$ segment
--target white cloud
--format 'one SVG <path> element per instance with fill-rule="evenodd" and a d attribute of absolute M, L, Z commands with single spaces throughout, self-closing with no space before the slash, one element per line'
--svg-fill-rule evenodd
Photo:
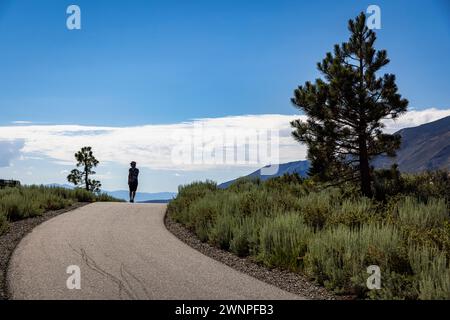
<path fill-rule="evenodd" d="M 409 111 L 398 119 L 394 121 L 390 120 L 385 122 L 387 132 L 392 133 L 404 128 L 418 126 L 425 123 L 432 122 L 445 117 L 450 116 L 450 109 L 444 109 L 428 108 L 430 109 L 418 110 L 413 110 Z"/>
<path fill-rule="evenodd" d="M 10 123 L 15 124 L 21 125 L 26 124 L 32 124 L 32 123 L 31 121 L 17 120 L 18 121 L 13 121 Z"/>
<path fill-rule="evenodd" d="M 291 129 L 289 125 L 290 120 L 306 117 L 298 115 L 256 115 L 234 116 L 219 118 L 196 119 L 191 121 L 166 125 L 149 125 L 129 127 L 104 127 L 73 125 L 29 125 L 0 127 L 0 140 L 13 141 L 22 141 L 19 148 L 14 149 L 13 154 L 21 152 L 24 157 L 32 158 L 39 157 L 49 158 L 55 163 L 63 165 L 74 165 L 74 152 L 85 146 L 92 146 L 96 156 L 103 164 L 112 163 L 127 166 L 131 160 L 137 161 L 140 167 L 183 171 L 188 170 L 202 170 L 223 167 L 218 165 L 196 165 L 176 164 L 171 157 L 173 148 L 181 146 L 186 147 L 191 146 L 191 140 L 177 141 L 174 136 L 174 132 L 190 135 L 200 127 L 211 130 L 238 132 L 240 130 L 264 130 L 271 129 L 280 131 L 280 163 L 302 159 L 306 157 L 306 147 L 297 143 L 290 135 Z M 420 111 L 411 111 L 394 122 L 390 121 L 386 122 L 386 131 L 391 132 L 404 128 L 418 125 L 450 115 L 450 110 L 428 109 Z M 10 150 L 7 162 L 10 161 L 12 155 Z M 2 162 L 2 156 L 0 152 L 0 166 Z"/>

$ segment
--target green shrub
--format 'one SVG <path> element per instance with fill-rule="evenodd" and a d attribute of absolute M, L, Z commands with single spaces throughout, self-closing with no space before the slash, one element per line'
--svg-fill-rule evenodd
<path fill-rule="evenodd" d="M 207 181 L 205 182 L 194 182 L 188 185 L 182 186 L 179 187 L 177 197 L 171 201 L 168 205 L 167 213 L 176 221 L 184 223 L 186 216 L 187 212 L 189 209 L 190 205 L 210 193 L 217 190 L 217 186 L 215 182 Z"/>
<path fill-rule="evenodd" d="M 0 235 L 2 235 L 6 230 L 8 226 L 8 223 L 6 214 L 0 210 Z"/>
<path fill-rule="evenodd" d="M 371 265 L 377 265 L 383 270 L 390 270 L 393 261 L 396 265 L 400 254 L 401 239 L 400 235 L 393 226 L 369 224 L 371 225 L 364 225 L 358 229 L 352 229 L 342 225 L 325 230 L 315 235 L 310 241 L 307 253 L 305 259 L 305 267 L 309 275 L 325 286 L 338 292 L 348 292 L 365 290 L 365 282 L 360 282 L 360 278 L 362 274 L 366 275 L 366 268 Z M 356 283 L 354 279 L 359 279 Z"/>
<path fill-rule="evenodd" d="M 425 202 L 429 197 L 440 198 L 444 198 L 450 201 L 450 172 L 442 170 L 438 171 L 426 172 L 418 174 L 406 174 L 402 175 L 403 184 L 403 188 L 402 193 L 404 194 L 413 196 Z"/>
<path fill-rule="evenodd" d="M 450 221 L 445 221 L 442 227 L 435 229 L 428 233 L 428 234 L 432 240 L 433 240 L 435 245 L 446 254 L 448 259 L 450 259 Z"/>
<path fill-rule="evenodd" d="M 230 250 L 237 255 L 241 257 L 251 255 L 257 255 L 258 251 L 259 239 L 259 230 L 260 230 L 265 218 L 260 215 L 253 215 L 255 216 L 241 218 L 234 226 L 232 233 L 232 238 L 230 242 Z"/>
<path fill-rule="evenodd" d="M 188 219 L 187 224 L 191 229 L 193 229 L 202 242 L 208 241 L 208 236 L 209 230 L 215 219 L 219 213 L 220 209 L 220 201 L 217 201 L 217 196 L 213 195 L 208 195 L 194 203 L 189 207 L 187 219 Z"/>
<path fill-rule="evenodd" d="M 373 175 L 374 177 L 373 185 L 374 193 L 375 198 L 380 201 L 386 201 L 390 197 L 394 196 L 402 192 L 404 188 L 404 180 L 401 175 L 400 171 L 398 169 L 398 165 L 394 164 L 390 169 L 383 169 L 375 170 Z"/>
<path fill-rule="evenodd" d="M 179 187 L 179 194 L 181 198 L 188 198 L 194 201 L 206 195 L 206 194 L 217 190 L 217 185 L 215 182 L 209 181 L 205 181 L 207 182 L 194 182 L 188 185 Z"/>
<path fill-rule="evenodd" d="M 442 226 L 445 221 L 448 220 L 449 216 L 447 205 L 444 199 L 429 198 L 427 203 L 420 202 L 414 198 L 408 196 L 399 201 L 397 205 L 397 212 L 400 225 L 409 225 L 421 228 L 430 228 Z"/>
<path fill-rule="evenodd" d="M 418 299 L 415 280 L 413 276 L 409 274 L 395 272 L 388 270 L 381 270 L 381 289 L 366 291 L 364 292 L 367 294 L 367 298 L 375 300 L 414 300 Z M 360 283 L 365 282 L 369 274 L 366 274 L 361 278 Z"/>
<path fill-rule="evenodd" d="M 286 174 L 280 177 L 270 179 L 264 182 L 263 187 L 271 193 L 276 192 L 284 194 L 289 194 L 295 197 L 299 197 L 305 195 L 310 188 L 308 188 L 305 181 L 307 181 L 302 178 L 297 174 Z"/>
<path fill-rule="evenodd" d="M 377 211 L 377 206 L 372 202 L 374 201 L 364 197 L 360 197 L 362 198 L 352 200 L 348 199 L 343 200 L 342 204 L 336 207 L 332 212 L 328 222 L 331 225 L 335 225 L 342 224 L 351 227 L 358 227 L 365 223 L 377 221 L 381 220 L 380 214 Z"/>
<path fill-rule="evenodd" d="M 239 178 L 228 187 L 229 191 L 238 193 L 241 192 L 250 191 L 254 189 L 258 186 L 262 184 L 261 183 L 260 179 L 256 178 Z"/>
<path fill-rule="evenodd" d="M 84 189 L 80 189 L 78 188 L 74 190 L 74 195 L 78 202 L 94 202 L 95 200 L 95 194 L 92 193 Z"/>
<path fill-rule="evenodd" d="M 235 225 L 239 224 L 238 219 L 230 214 L 226 213 L 216 216 L 215 224 L 211 226 L 208 237 L 211 244 L 215 245 L 222 249 L 227 250 L 230 248 L 230 244 L 233 237 L 233 230 L 237 229 Z"/>
<path fill-rule="evenodd" d="M 294 271 L 302 267 L 301 263 L 306 252 L 308 240 L 312 237 L 313 233 L 312 229 L 305 224 L 302 217 L 297 213 L 280 214 L 276 215 L 274 219 L 267 219 L 261 229 L 260 234 L 260 250 L 259 259 L 269 266 L 276 266 L 288 268 Z"/>
<path fill-rule="evenodd" d="M 43 214 L 44 210 L 41 203 L 34 194 L 20 193 L 12 193 L 6 195 L 1 198 L 0 204 L 8 219 L 12 221 L 15 221 L 28 218 L 37 216 Z"/>
<path fill-rule="evenodd" d="M 259 212 L 262 210 L 268 209 L 267 207 L 268 201 L 267 197 L 262 190 L 257 190 L 253 191 L 249 191 L 243 192 L 238 194 L 239 200 L 237 204 L 238 208 L 238 215 L 243 217 L 251 215 L 255 212 Z"/>
<path fill-rule="evenodd" d="M 243 192 L 236 193 L 237 197 L 235 203 L 235 207 L 236 209 L 235 214 L 241 217 L 250 216 L 256 213 L 264 212 L 268 214 L 276 207 L 281 206 L 286 203 L 283 201 L 287 196 L 282 199 L 275 193 L 271 193 L 261 188 Z M 278 197 L 277 199 L 274 198 Z"/>
<path fill-rule="evenodd" d="M 411 266 L 416 277 L 416 283 L 418 295 L 418 298 L 423 300 L 450 299 L 450 274 L 449 261 L 444 253 L 435 248 L 429 247 L 424 247 L 416 248 L 412 247 L 409 252 L 409 257 Z"/>
<path fill-rule="evenodd" d="M 42 215 L 45 211 L 62 209 L 70 206 L 75 202 L 113 201 L 119 201 L 104 194 L 99 195 L 80 189 L 76 189 L 72 190 L 63 188 L 36 186 L 26 186 L 22 187 L 0 189 L 0 210 L 7 219 L 13 221 L 29 218 Z"/>
<path fill-rule="evenodd" d="M 333 210 L 333 206 L 337 199 L 335 198 L 336 194 L 336 190 L 329 190 L 325 191 L 310 193 L 298 199 L 296 204 L 295 209 L 299 211 L 303 217 L 304 221 L 307 225 L 316 229 L 321 229 L 325 224 L 327 220 L 331 214 Z"/>

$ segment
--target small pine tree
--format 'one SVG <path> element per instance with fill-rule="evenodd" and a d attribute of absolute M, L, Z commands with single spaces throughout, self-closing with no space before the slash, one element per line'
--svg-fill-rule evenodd
<path fill-rule="evenodd" d="M 334 47 L 334 53 L 327 53 L 325 59 L 317 66 L 325 79 L 317 79 L 315 83 L 307 82 L 295 90 L 292 103 L 306 114 L 309 119 L 305 122 L 298 120 L 291 122 L 294 138 L 308 146 L 308 157 L 311 162 L 310 174 L 316 175 L 325 180 L 341 181 L 346 180 L 359 180 L 362 193 L 366 196 L 372 196 L 370 159 L 383 153 L 393 157 L 400 144 L 400 136 L 382 133 L 383 124 L 382 120 L 395 118 L 407 111 L 408 101 L 398 94 L 394 74 L 386 74 L 379 79 L 375 74 L 390 62 L 385 50 L 378 51 L 373 47 L 376 40 L 376 34 L 366 26 L 366 17 L 363 12 L 354 20 L 350 20 L 348 26 L 351 35 L 348 41 Z"/>
<path fill-rule="evenodd" d="M 83 167 L 83 170 L 73 169 L 67 178 L 69 182 L 74 184 L 76 186 L 83 186 L 88 191 L 95 192 L 99 192 L 101 187 L 100 181 L 94 180 L 89 177 L 96 174 L 96 172 L 92 170 L 100 163 L 94 156 L 91 147 L 84 147 L 74 155 L 77 162 L 76 167 Z"/>

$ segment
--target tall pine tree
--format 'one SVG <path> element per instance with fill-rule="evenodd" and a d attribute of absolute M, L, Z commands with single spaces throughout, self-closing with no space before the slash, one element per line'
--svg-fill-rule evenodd
<path fill-rule="evenodd" d="M 359 180 L 362 194 L 372 197 L 371 184 L 372 179 L 370 161 L 374 156 L 385 154 L 395 157 L 395 152 L 400 146 L 400 135 L 384 134 L 382 120 L 396 118 L 407 110 L 408 102 L 399 95 L 394 74 L 386 74 L 382 77 L 377 77 L 376 73 L 390 62 L 385 50 L 378 51 L 373 47 L 376 40 L 376 34 L 366 26 L 366 17 L 363 12 L 354 20 L 350 20 L 348 26 L 351 36 L 347 42 L 334 46 L 334 53 L 329 52 L 317 67 L 325 79 L 317 79 L 315 83 L 307 82 L 295 90 L 292 100 L 294 105 L 305 113 L 308 118 L 306 122 L 295 120 L 290 123 L 295 129 L 293 133 L 294 138 L 308 146 L 308 158 L 311 162 L 310 174 L 316 175 L 325 180 L 343 181 L 348 180 Z"/>

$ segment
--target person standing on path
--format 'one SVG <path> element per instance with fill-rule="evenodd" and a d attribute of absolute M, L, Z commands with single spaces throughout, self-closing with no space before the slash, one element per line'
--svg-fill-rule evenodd
<path fill-rule="evenodd" d="M 139 168 L 138 170 L 136 167 L 136 163 L 137 162 L 133 161 L 130 163 L 131 167 L 129 170 L 128 181 L 129 188 L 130 194 L 129 192 L 130 199 L 130 203 L 134 203 L 134 201 L 138 185 Z"/>

